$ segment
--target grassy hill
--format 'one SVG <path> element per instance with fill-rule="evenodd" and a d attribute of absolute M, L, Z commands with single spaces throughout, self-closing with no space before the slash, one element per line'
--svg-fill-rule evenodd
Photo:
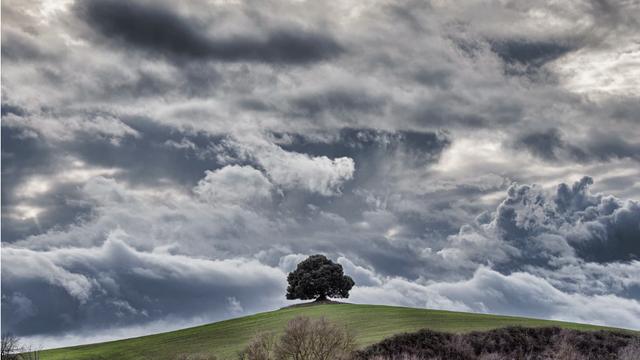
<path fill-rule="evenodd" d="M 165 333 L 117 341 L 42 351 L 41 360 L 110 359 L 162 359 L 173 360 L 178 353 L 209 353 L 217 355 L 221 359 L 235 359 L 236 355 L 256 333 L 266 331 L 280 331 L 291 318 L 300 315 L 314 317 L 324 316 L 329 319 L 349 325 L 356 331 L 358 344 L 362 346 L 371 344 L 397 333 L 413 331 L 424 328 L 448 332 L 467 332 L 477 330 L 487 330 L 512 325 L 532 327 L 547 326 L 556 326 L 581 330 L 595 330 L 603 327 L 582 324 L 513 317 L 387 306 L 347 304 L 322 305 L 291 307 L 191 328 Z"/>

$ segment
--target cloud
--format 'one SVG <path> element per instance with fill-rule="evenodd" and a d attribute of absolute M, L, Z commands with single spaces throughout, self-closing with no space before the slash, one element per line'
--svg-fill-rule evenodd
<path fill-rule="evenodd" d="M 530 42 L 525 39 L 513 40 L 501 42 L 496 42 L 492 44 L 492 50 L 494 51 L 508 63 L 513 63 L 515 62 L 527 65 L 540 66 L 547 62 L 551 61 L 565 54 L 571 50 L 571 47 L 563 44 L 548 42 Z"/>
<path fill-rule="evenodd" d="M 73 139 L 76 134 L 86 134 L 90 136 L 101 137 L 109 140 L 116 146 L 123 137 L 140 137 L 139 133 L 116 117 L 99 115 L 91 116 L 70 116 L 64 119 L 54 119 L 43 113 L 33 114 L 25 114 L 18 116 L 13 113 L 3 117 L 3 127 L 13 127 L 23 129 L 29 129 L 35 134 L 44 134 L 38 136 L 45 136 L 63 141 Z"/>
<path fill-rule="evenodd" d="M 576 139 L 574 145 L 565 140 L 566 136 L 555 128 L 527 133 L 520 136 L 516 139 L 514 144 L 516 148 L 522 148 L 526 149 L 539 158 L 549 161 L 557 161 L 569 159 L 580 162 L 589 162 L 600 161 L 618 158 L 622 159 L 626 158 L 637 159 L 640 148 L 640 145 L 633 142 L 628 142 L 623 139 L 613 137 L 609 134 L 598 131 L 593 131 L 585 136 L 583 139 Z"/>
<path fill-rule="evenodd" d="M 556 152 L 565 146 L 560 134 L 557 129 L 551 129 L 541 132 L 531 133 L 521 136 L 516 142 L 516 146 L 520 146 L 526 148 L 535 155 L 547 160 L 557 160 Z"/>
<path fill-rule="evenodd" d="M 139 2 L 131 2 L 116 0 L 92 0 L 77 3 L 75 12 L 90 26 L 109 39 L 123 42 L 127 46 L 146 50 L 170 58 L 181 58 L 201 60 L 236 61 L 252 61 L 281 64 L 304 64 L 332 58 L 343 52 L 343 47 L 334 39 L 328 35 L 301 29 L 288 29 L 268 30 L 264 35 L 237 35 L 212 37 L 207 34 L 207 30 L 196 22 L 180 15 L 169 9 L 158 5 L 153 6 Z"/>
<path fill-rule="evenodd" d="M 18 330 L 51 339 L 65 332 L 74 341 L 132 335 L 223 318 L 231 311 L 258 311 L 241 285 L 218 288 L 179 264 L 193 262 L 224 278 L 204 264 L 239 261 L 286 273 L 306 254 L 323 253 L 341 262 L 364 289 L 374 289 L 390 303 L 480 311 L 517 312 L 515 307 L 473 290 L 485 286 L 542 316 L 557 316 L 567 304 L 598 303 L 617 322 L 621 316 L 606 307 L 619 306 L 631 320 L 640 292 L 638 281 L 638 202 L 640 191 L 637 62 L 638 4 L 581 1 L 469 1 L 462 5 L 445 2 L 373 2 L 209 1 L 167 2 L 104 0 L 49 2 L 2 1 L 2 270 L 16 259 L 36 259 L 51 269 L 49 279 L 25 267 L 19 276 L 3 282 L 3 320 L 8 329 L 34 316 L 39 318 Z M 116 249 L 140 271 L 127 274 L 106 250 Z M 548 290 L 554 297 L 548 307 L 521 297 Z M 158 302 L 141 301 L 142 292 L 153 294 L 163 283 L 176 294 L 157 294 Z M 193 312 L 173 312 L 176 302 L 189 303 L 194 295 Z M 198 280 L 191 283 L 173 278 L 172 268 Z M 206 296 L 215 300 L 214 314 L 200 302 Z M 106 289 L 110 272 L 121 285 Z M 454 287 L 469 288 L 469 297 L 454 292 Z M 49 304 L 41 305 L 41 293 L 48 295 Z M 571 315 L 589 321 L 585 311 Z M 593 321 L 607 317 L 595 310 Z"/>
<path fill-rule="evenodd" d="M 206 201 L 215 204 L 219 203 L 242 204 L 255 204 L 270 199 L 273 187 L 269 181 L 260 171 L 248 166 L 244 166 L 230 165 L 215 171 L 207 171 L 204 178 L 198 182 L 198 185 L 194 188 L 194 192 Z"/>
<path fill-rule="evenodd" d="M 639 231 L 640 215 L 637 202 L 631 200 L 621 201 L 613 197 L 590 193 L 588 187 L 594 182 L 591 178 L 585 177 L 570 186 L 564 183 L 557 186 L 556 193 L 547 193 L 539 187 L 526 185 L 512 185 L 507 192 L 507 198 L 498 206 L 489 223 L 462 226 L 458 234 L 449 238 L 453 246 L 440 250 L 440 255 L 454 257 L 459 261 L 469 261 L 487 264 L 503 264 L 507 269 L 520 268 L 525 264 L 540 266 L 553 266 L 559 262 L 585 261 L 610 262 L 636 260 L 640 252 Z"/>
<path fill-rule="evenodd" d="M 284 273 L 277 269 L 265 266 L 254 260 L 242 259 L 213 260 L 173 255 L 159 250 L 149 252 L 137 250 L 128 243 L 127 234 L 122 231 L 113 231 L 102 246 L 82 249 L 64 249 L 42 252 L 4 246 L 2 250 L 3 264 L 3 291 L 2 310 L 3 328 L 8 326 L 21 335 L 44 333 L 61 333 L 83 329 L 104 329 L 116 326 L 127 326 L 144 323 L 159 319 L 178 319 L 182 322 L 189 319 L 210 320 L 233 316 L 243 309 L 250 311 L 266 310 L 282 302 L 278 295 L 284 294 Z M 55 294 L 56 302 L 52 302 L 42 293 Z M 261 290 L 264 298 L 253 296 L 255 290 Z M 21 310 L 21 317 L 10 316 Z M 24 312 L 26 304 L 30 310 Z"/>
<path fill-rule="evenodd" d="M 368 94 L 365 90 L 337 88 L 315 93 L 299 95 L 290 100 L 290 112 L 292 116 L 307 118 L 338 117 L 343 121 L 348 122 L 350 116 L 357 116 L 357 114 L 380 113 L 384 110 L 386 99 L 383 97 L 378 97 Z"/>
<path fill-rule="evenodd" d="M 2 55 L 6 58 L 17 60 L 25 59 L 36 60 L 55 60 L 55 54 L 53 54 L 46 49 L 42 49 L 34 38 L 34 37 L 19 31 L 16 31 L 12 29 L 8 29 L 2 32 Z"/>
<path fill-rule="evenodd" d="M 287 189 L 299 188 L 325 196 L 339 195 L 343 184 L 353 177 L 355 165 L 353 159 L 346 157 L 340 157 L 333 159 L 326 156 L 311 156 L 307 154 L 284 150 L 279 146 L 260 138 L 253 138 L 248 141 L 242 141 L 235 144 L 239 153 L 244 153 L 246 157 L 250 157 L 260 166 L 265 169 L 266 174 L 274 183 Z"/>
<path fill-rule="evenodd" d="M 269 175 L 273 178 L 275 182 L 286 187 L 300 187 L 325 196 L 329 196 L 339 194 L 342 183 L 351 179 L 354 169 L 354 163 L 352 159 L 344 157 L 334 159 L 330 159 L 326 157 L 310 157 L 303 154 L 282 152 L 278 149 L 273 152 L 268 152 L 261 155 L 259 162 L 266 168 Z M 286 166 L 278 166 L 275 164 L 286 164 Z"/>
<path fill-rule="evenodd" d="M 308 255 L 298 254 L 289 254 L 284 256 L 280 257 L 279 261 L 278 266 L 281 270 L 288 273 L 294 271 L 299 263 L 306 259 Z"/>
<path fill-rule="evenodd" d="M 73 334 L 87 324 L 96 335 L 113 327 L 125 329 L 147 323 L 151 330 L 160 320 L 181 319 L 184 326 L 282 305 L 285 274 L 306 256 L 296 250 L 332 253 L 334 257 L 357 282 L 351 301 L 552 318 L 634 328 L 640 306 L 636 300 L 640 286 L 633 274 L 640 272 L 639 261 L 626 261 L 628 256 L 612 245 L 596 251 L 611 258 L 595 261 L 582 254 L 594 254 L 575 244 L 590 244 L 591 238 L 575 239 L 571 235 L 586 235 L 582 227 L 592 222 L 634 231 L 633 224 L 637 224 L 633 202 L 622 202 L 612 197 L 589 193 L 589 177 L 571 185 L 561 184 L 553 192 L 528 185 L 512 186 L 492 216 L 480 216 L 476 224 L 467 225 L 443 244 L 410 238 L 412 234 L 392 213 L 379 210 L 363 214 L 363 219 L 350 224 L 343 218 L 315 209 L 310 222 L 296 215 L 285 221 L 256 209 L 253 202 L 270 196 L 273 186 L 259 170 L 248 166 L 230 165 L 206 174 L 191 194 L 132 189 L 105 178 L 92 179 L 85 187 L 101 213 L 97 220 L 58 233 L 52 232 L 3 248 L 4 324 L 22 334 Z M 41 291 L 53 292 L 65 311 L 51 312 L 51 302 L 41 303 Z M 620 242 L 616 232 L 598 233 L 601 241 Z M 93 245 L 80 238 L 85 235 L 98 236 Z M 312 246 L 299 240 L 298 233 L 314 241 Z M 259 303 L 254 300 L 256 291 L 263 294 Z M 191 195 L 207 201 L 191 202 Z M 4 316 L 15 310 L 22 316 Z M 100 242 L 99 234 L 106 232 L 106 239 Z M 224 254 L 221 259 L 213 259 L 214 254 Z M 116 223 L 122 230 L 111 230 Z M 216 239 L 213 245 L 205 239 Z"/>
<path fill-rule="evenodd" d="M 337 261 L 343 268 L 345 273 L 352 277 L 356 283 L 360 286 L 372 286 L 381 285 L 381 281 L 379 277 L 373 270 L 360 266 L 356 265 L 348 259 L 344 257 L 339 257 Z"/>
<path fill-rule="evenodd" d="M 586 295 L 561 291 L 553 286 L 546 279 L 523 272 L 516 272 L 506 275 L 485 267 L 480 267 L 470 279 L 458 282 L 434 282 L 426 284 L 418 284 L 399 278 L 386 279 L 381 286 L 355 286 L 351 299 L 368 303 L 395 304 L 418 307 L 510 315 L 516 315 L 579 322 L 585 322 L 636 329 L 640 318 L 640 304 L 637 300 L 611 295 Z"/>

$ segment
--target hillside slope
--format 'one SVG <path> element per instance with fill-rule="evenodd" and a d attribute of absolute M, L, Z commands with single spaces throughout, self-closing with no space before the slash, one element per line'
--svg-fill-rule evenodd
<path fill-rule="evenodd" d="M 544 326 L 555 326 L 583 330 L 604 329 L 596 326 L 562 322 L 513 317 L 398 307 L 373 305 L 341 304 L 294 307 L 287 308 L 171 332 L 117 341 L 42 351 L 41 360 L 112 359 L 146 359 L 173 360 L 178 353 L 209 353 L 217 355 L 221 359 L 235 359 L 237 353 L 256 333 L 266 331 L 280 331 L 290 319 L 299 315 L 315 317 L 324 316 L 332 320 L 346 324 L 356 331 L 358 344 L 362 346 L 371 344 L 394 334 L 413 331 L 424 328 L 440 331 L 453 332 L 465 332 L 477 330 L 487 330 L 512 325 L 533 327 Z"/>

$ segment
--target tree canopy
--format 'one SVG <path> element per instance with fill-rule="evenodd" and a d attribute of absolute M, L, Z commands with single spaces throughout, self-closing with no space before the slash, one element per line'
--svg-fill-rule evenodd
<path fill-rule="evenodd" d="M 323 255 L 313 255 L 298 264 L 296 269 L 288 275 L 287 279 L 289 284 L 286 295 L 287 299 L 300 299 L 304 300 L 311 299 L 324 300 L 328 297 L 337 298 L 348 298 L 349 292 L 354 285 L 354 281 L 351 277 L 344 275 L 342 266 L 332 261 Z"/>

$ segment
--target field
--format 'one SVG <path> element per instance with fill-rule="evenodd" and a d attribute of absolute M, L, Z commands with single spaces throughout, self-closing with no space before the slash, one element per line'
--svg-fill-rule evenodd
<path fill-rule="evenodd" d="M 314 317 L 324 316 L 329 319 L 346 324 L 356 331 L 358 344 L 362 346 L 369 345 L 394 334 L 426 328 L 438 331 L 453 332 L 467 332 L 477 330 L 487 330 L 512 325 L 517 325 L 530 327 L 553 326 L 582 330 L 595 330 L 604 328 L 590 325 L 524 318 L 387 306 L 347 304 L 323 305 L 292 307 L 171 332 L 117 341 L 43 351 L 41 355 L 41 360 L 112 359 L 163 359 L 172 360 L 180 353 L 207 353 L 217 355 L 219 359 L 235 359 L 238 351 L 258 332 L 281 330 L 289 319 L 299 315 Z"/>

